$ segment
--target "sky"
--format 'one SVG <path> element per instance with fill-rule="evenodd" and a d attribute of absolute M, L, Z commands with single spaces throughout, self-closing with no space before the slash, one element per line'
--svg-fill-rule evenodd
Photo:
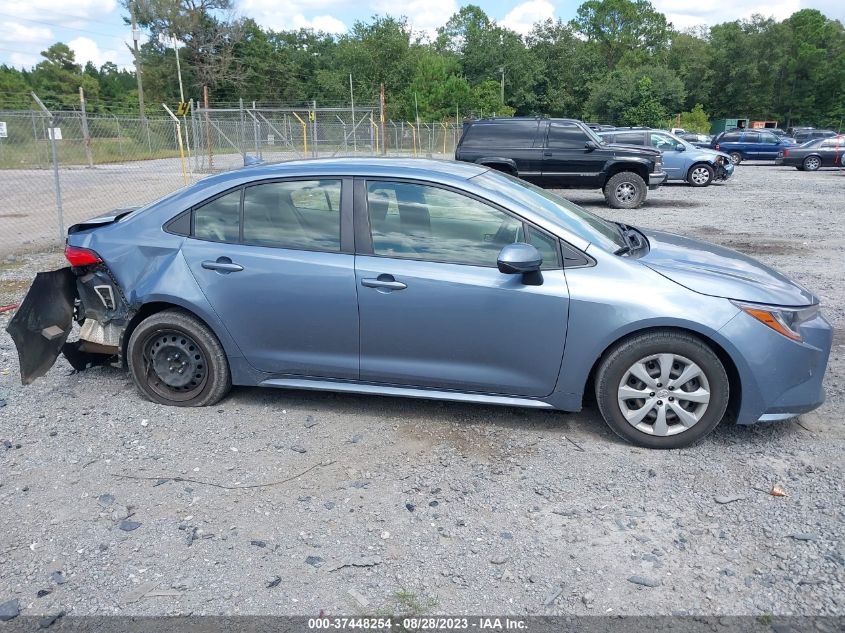
<path fill-rule="evenodd" d="M 124 11 L 117 0 L 0 0 L 0 62 L 17 67 L 31 67 L 41 59 L 39 53 L 55 41 L 64 41 L 74 50 L 77 61 L 83 64 L 90 60 L 98 66 L 109 60 L 121 67 L 131 67 L 132 58 L 127 46 L 131 44 L 130 28 L 123 23 Z M 320 0 L 234 0 L 237 14 L 253 18 L 263 27 L 278 30 L 305 27 L 336 33 L 343 33 L 357 20 L 366 20 L 374 14 L 389 14 L 397 17 L 404 16 L 415 30 L 431 34 L 462 6 L 470 3 L 459 0 Z M 801 8 L 817 8 L 827 16 L 845 22 L 845 2 L 839 0 L 652 0 L 655 7 L 666 14 L 669 21 L 680 29 L 746 18 L 756 13 L 782 20 Z M 527 33 L 534 22 L 548 18 L 572 19 L 580 2 L 575 0 L 475 0 L 485 12 L 500 23 L 520 33 Z"/>

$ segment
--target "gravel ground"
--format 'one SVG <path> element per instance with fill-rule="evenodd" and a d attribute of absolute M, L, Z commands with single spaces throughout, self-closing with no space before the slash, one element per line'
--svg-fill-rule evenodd
<path fill-rule="evenodd" d="M 120 369 L 99 368 L 76 374 L 61 360 L 46 377 L 25 388 L 19 385 L 16 353 L 5 331 L 0 338 L 0 539 L 0 603 L 16 598 L 23 614 L 219 614 L 416 613 L 845 615 L 845 505 L 843 501 L 845 378 L 845 230 L 841 224 L 845 171 L 806 172 L 742 163 L 731 182 L 701 190 L 670 184 L 650 193 L 646 208 L 624 213 L 608 212 L 595 192 L 566 192 L 569 198 L 625 222 L 691 234 L 741 250 L 779 268 L 820 295 L 836 332 L 827 381 L 828 401 L 821 409 L 788 423 L 751 427 L 723 425 L 699 445 L 679 451 L 649 451 L 624 444 L 604 425 L 593 405 L 576 414 L 371 397 L 240 388 L 213 409 L 165 408 L 143 400 Z M 61 264 L 57 253 L 24 256 L 0 269 L 0 305 L 21 297 L 35 271 Z M 776 485 L 786 496 L 769 494 Z"/>

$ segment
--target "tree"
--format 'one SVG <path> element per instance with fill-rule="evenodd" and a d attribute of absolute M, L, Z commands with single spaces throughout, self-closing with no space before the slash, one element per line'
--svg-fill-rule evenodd
<path fill-rule="evenodd" d="M 48 107 L 53 107 L 71 109 L 79 106 L 79 88 L 82 87 L 88 100 L 97 101 L 99 94 L 99 85 L 96 79 L 82 72 L 82 67 L 76 63 L 73 51 L 65 43 L 57 42 L 41 53 L 44 59 L 34 68 L 31 78 L 31 84 L 33 89 Z"/>
<path fill-rule="evenodd" d="M 590 112 L 600 121 L 626 125 L 637 125 L 662 126 L 670 113 L 679 112 L 685 96 L 683 84 L 672 71 L 660 66 L 648 66 L 640 68 L 623 68 L 615 70 L 593 83 L 589 103 Z"/>
<path fill-rule="evenodd" d="M 702 104 L 698 103 L 689 111 L 680 113 L 680 126 L 685 130 L 705 134 L 709 132 L 710 128 L 710 119 L 704 110 Z"/>
<path fill-rule="evenodd" d="M 571 22 L 574 28 L 596 46 L 608 69 L 613 69 L 624 60 L 631 64 L 642 63 L 646 57 L 653 55 L 667 48 L 669 41 L 669 28 L 665 16 L 656 10 L 648 0 L 588 0 L 578 7 L 576 18 Z"/>
<path fill-rule="evenodd" d="M 150 44 L 160 52 L 173 45 L 172 38 L 183 43 L 186 49 L 185 64 L 191 68 L 189 76 L 197 93 L 205 85 L 213 87 L 225 82 L 237 82 L 241 74 L 235 64 L 234 47 L 242 36 L 242 22 L 235 19 L 231 0 L 133 0 L 122 0 L 124 8 L 130 13 L 134 12 L 138 23 L 151 31 Z"/>

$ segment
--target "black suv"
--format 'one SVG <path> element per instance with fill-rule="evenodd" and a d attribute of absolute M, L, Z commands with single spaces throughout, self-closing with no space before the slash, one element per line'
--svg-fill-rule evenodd
<path fill-rule="evenodd" d="M 482 119 L 466 123 L 455 153 L 456 160 L 481 164 L 508 173 L 546 188 L 602 188 L 608 205 L 615 208 L 635 208 L 640 206 L 646 198 L 647 190 L 655 188 L 666 180 L 667 174 L 663 171 L 661 153 L 656 149 L 607 144 L 581 121 L 567 119 L 517 118 Z"/>

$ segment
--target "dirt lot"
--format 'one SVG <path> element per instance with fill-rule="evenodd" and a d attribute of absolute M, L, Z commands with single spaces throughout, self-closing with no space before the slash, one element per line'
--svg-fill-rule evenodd
<path fill-rule="evenodd" d="M 625 222 L 690 234 L 738 249 L 777 267 L 821 295 L 825 313 L 837 329 L 827 380 L 828 401 L 821 409 L 792 422 L 748 428 L 724 424 L 702 443 L 681 451 L 651 452 L 624 444 L 604 426 L 593 405 L 578 414 L 277 390 L 237 389 L 216 408 L 196 410 L 165 408 L 140 399 L 124 372 L 107 367 L 76 374 L 62 361 L 43 379 L 26 388 L 19 386 L 15 349 L 4 331 L 0 338 L 0 530 L 0 603 L 17 598 L 23 614 L 287 614 L 408 612 L 550 614 L 845 614 L 845 231 L 842 221 L 845 172 L 808 173 L 743 163 L 731 182 L 703 190 L 671 185 L 650 193 L 647 208 L 623 213 L 608 212 L 595 192 L 568 192 L 569 198 Z M 21 297 L 33 272 L 60 263 L 57 254 L 39 254 L 11 263 L 0 271 L 0 305 Z M 787 496 L 769 494 L 777 484 Z"/>

